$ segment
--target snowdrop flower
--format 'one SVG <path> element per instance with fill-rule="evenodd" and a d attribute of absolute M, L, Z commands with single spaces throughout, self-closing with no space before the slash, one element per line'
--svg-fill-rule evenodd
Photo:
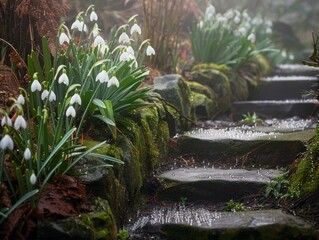
<path fill-rule="evenodd" d="M 67 87 L 69 84 L 69 79 L 66 73 L 66 71 L 67 70 L 63 69 L 63 72 L 59 78 L 58 81 L 59 84 L 64 83 Z"/>
<path fill-rule="evenodd" d="M 105 42 L 103 38 L 99 35 L 95 37 L 97 38 L 94 39 L 94 44 L 93 42 L 94 47 L 100 46 L 100 47 L 106 44 L 105 43 Z"/>
<path fill-rule="evenodd" d="M 80 29 L 79 27 L 79 31 L 82 31 L 87 32 L 87 27 L 85 23 L 83 22 L 85 21 L 81 21 L 79 25 Z"/>
<path fill-rule="evenodd" d="M 255 35 L 256 34 L 252 33 L 246 38 L 251 42 L 254 43 L 256 39 Z"/>
<path fill-rule="evenodd" d="M 106 71 L 106 67 L 104 66 L 103 65 L 102 70 L 96 77 L 96 81 L 100 81 L 100 83 L 108 82 L 109 80 L 109 79 L 108 75 Z"/>
<path fill-rule="evenodd" d="M 141 29 L 139 25 L 135 22 L 131 28 L 130 33 L 132 36 L 135 32 L 138 33 L 140 36 L 141 34 Z"/>
<path fill-rule="evenodd" d="M 8 115 L 4 115 L 1 121 L 1 126 L 5 126 L 5 125 L 9 127 L 13 126 L 12 125 L 12 122 Z"/>
<path fill-rule="evenodd" d="M 266 31 L 267 34 L 271 34 L 272 33 L 272 29 L 271 28 L 267 28 Z"/>
<path fill-rule="evenodd" d="M 26 129 L 27 125 L 27 124 L 23 116 L 22 115 L 18 115 L 18 116 L 15 121 L 14 124 L 14 128 L 17 130 L 21 129 L 20 128 L 20 127 L 24 129 Z"/>
<path fill-rule="evenodd" d="M 81 96 L 80 98 L 79 94 L 76 93 L 71 97 L 70 104 L 78 103 L 76 104 L 81 105 L 82 101 L 81 100 Z"/>
<path fill-rule="evenodd" d="M 126 48 L 126 52 L 130 53 L 128 54 L 131 55 L 134 59 L 135 57 L 134 58 L 135 54 L 133 47 L 132 49 L 132 46 L 129 46 Z"/>
<path fill-rule="evenodd" d="M 17 102 L 22 105 L 26 104 L 25 103 L 25 99 L 22 94 L 20 94 L 17 99 Z"/>
<path fill-rule="evenodd" d="M 153 47 L 149 44 L 146 50 L 146 55 L 148 56 L 155 55 L 155 51 Z"/>
<path fill-rule="evenodd" d="M 35 184 L 37 180 L 37 178 L 35 174 L 33 173 L 35 172 L 33 172 L 30 177 L 30 182 L 32 185 L 36 185 Z"/>
<path fill-rule="evenodd" d="M 289 58 L 288 56 L 289 60 L 294 60 L 295 58 L 293 54 L 289 54 Z"/>
<path fill-rule="evenodd" d="M 14 146 L 14 144 L 12 138 L 7 134 L 1 139 L 0 144 L 0 148 L 3 150 L 8 149 L 13 150 Z"/>
<path fill-rule="evenodd" d="M 32 82 L 31 87 L 31 92 L 40 91 L 42 90 L 42 86 L 41 85 L 37 79 L 36 79 Z"/>
<path fill-rule="evenodd" d="M 91 22 L 96 21 L 97 21 L 98 17 L 93 7 L 90 15 L 90 20 Z"/>
<path fill-rule="evenodd" d="M 119 43 L 121 44 L 122 43 L 123 44 L 131 42 L 130 41 L 129 37 L 126 32 L 122 32 L 122 33 L 119 38 Z"/>
<path fill-rule="evenodd" d="M 231 9 L 229 10 L 225 13 L 224 17 L 229 20 L 230 18 L 231 20 L 234 16 L 235 15 L 233 10 Z"/>
<path fill-rule="evenodd" d="M 103 57 L 105 53 L 109 51 L 109 49 L 107 45 L 105 44 L 101 46 L 100 49 L 100 53 Z"/>
<path fill-rule="evenodd" d="M 115 77 L 117 76 L 112 76 L 110 80 L 108 81 L 107 86 L 108 87 L 113 86 L 111 85 L 116 85 L 114 86 L 119 87 L 119 82 L 117 78 Z"/>
<path fill-rule="evenodd" d="M 61 46 L 64 42 L 67 42 L 69 44 L 70 41 L 69 38 L 64 31 L 65 30 L 62 30 L 59 37 L 59 42 Z"/>
<path fill-rule="evenodd" d="M 198 25 L 199 28 L 202 29 L 204 24 L 205 23 L 201 20 Z"/>
<path fill-rule="evenodd" d="M 241 20 L 239 16 L 237 14 L 233 20 L 235 24 L 239 24 Z"/>
<path fill-rule="evenodd" d="M 247 31 L 245 27 L 241 27 L 238 31 L 240 35 L 241 34 L 243 36 L 245 36 L 247 33 Z"/>
<path fill-rule="evenodd" d="M 56 101 L 56 96 L 54 92 L 52 90 L 49 97 L 49 101 L 51 102 Z M 49 92 L 48 90 L 44 90 L 41 95 L 41 99 L 44 100 L 48 97 L 49 93 Z"/>
<path fill-rule="evenodd" d="M 281 54 L 281 55 L 283 58 L 287 58 L 287 53 L 284 49 Z"/>
<path fill-rule="evenodd" d="M 225 23 L 227 20 L 227 18 L 223 16 L 219 15 L 221 16 L 218 16 L 216 20 L 217 20 L 217 22 L 221 23 Z"/>
<path fill-rule="evenodd" d="M 132 57 L 127 51 L 123 51 L 121 55 L 120 56 L 120 61 L 122 62 L 129 61 L 133 58 Z"/>
<path fill-rule="evenodd" d="M 76 114 L 74 107 L 70 105 L 67 110 L 66 113 L 66 117 L 72 116 L 71 117 L 75 118 Z"/>
<path fill-rule="evenodd" d="M 27 147 L 25 150 L 23 155 L 25 160 L 29 160 L 31 157 L 31 152 L 29 148 Z"/>
<path fill-rule="evenodd" d="M 80 19 L 76 19 L 75 23 L 74 21 L 73 24 L 71 26 L 71 30 L 77 29 L 81 31 L 80 29 L 81 23 L 79 20 Z"/>
<path fill-rule="evenodd" d="M 206 9 L 205 14 L 205 19 L 208 20 L 212 19 L 215 14 L 216 11 L 214 6 L 211 4 L 210 3 Z"/>
<path fill-rule="evenodd" d="M 97 23 L 94 23 L 93 29 L 92 32 L 93 37 L 95 38 L 99 35 L 99 31 L 100 29 L 98 27 Z"/>
<path fill-rule="evenodd" d="M 85 32 L 87 31 L 87 27 L 83 20 L 81 19 L 76 19 L 76 20 L 71 26 L 71 30 L 77 29 L 79 31 L 85 31 Z"/>

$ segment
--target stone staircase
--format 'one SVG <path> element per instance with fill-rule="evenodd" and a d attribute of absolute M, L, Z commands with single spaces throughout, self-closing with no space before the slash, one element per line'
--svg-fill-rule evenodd
<path fill-rule="evenodd" d="M 232 112 L 236 121 L 242 118 L 243 114 L 254 113 L 263 118 L 274 118 L 283 119 L 297 116 L 301 118 L 307 118 L 314 115 L 318 110 L 318 101 L 312 98 L 304 96 L 307 90 L 318 90 L 318 78 L 315 76 L 319 73 L 316 68 L 299 65 L 279 65 L 275 71 L 273 77 L 268 77 L 263 79 L 259 87 L 255 93 L 251 95 L 249 101 L 242 101 L 234 102 Z"/>
<path fill-rule="evenodd" d="M 264 195 L 266 187 L 269 182 L 282 174 L 285 168 L 295 160 L 306 149 L 304 143 L 315 135 L 311 120 L 289 119 L 277 120 L 289 116 L 305 117 L 293 108 L 285 115 L 277 114 L 273 111 L 268 111 L 271 105 L 266 101 L 268 106 L 263 109 L 260 104 L 252 103 L 250 107 L 242 107 L 244 103 L 233 103 L 237 115 L 255 112 L 261 116 L 268 116 L 279 118 L 266 121 L 267 125 L 257 126 L 240 126 L 229 123 L 207 129 L 199 129 L 185 133 L 177 138 L 177 144 L 180 154 L 185 157 L 183 165 L 179 160 L 172 164 L 170 170 L 166 170 L 156 176 L 157 181 L 162 184 L 162 188 L 154 195 L 149 203 L 142 206 L 133 222 L 126 227 L 131 234 L 131 240 L 153 239 L 158 240 L 172 240 L 249 239 L 290 239 L 319 239 L 314 233 L 311 224 L 287 212 L 281 210 L 277 207 L 273 208 L 251 204 L 251 200 L 256 196 Z M 282 94 L 283 98 L 294 99 L 301 99 L 299 87 L 310 89 L 317 80 L 310 76 L 301 78 L 281 77 L 274 80 L 270 78 L 263 81 L 261 90 L 254 100 L 264 102 L 268 91 L 272 92 L 274 97 L 273 101 L 280 105 L 282 101 L 279 88 L 286 88 L 292 95 Z M 239 204 L 231 211 L 225 211 L 224 207 L 232 203 Z M 277 70 L 281 75 L 285 75 L 286 68 L 282 67 Z M 313 109 L 316 105 L 312 103 Z"/>

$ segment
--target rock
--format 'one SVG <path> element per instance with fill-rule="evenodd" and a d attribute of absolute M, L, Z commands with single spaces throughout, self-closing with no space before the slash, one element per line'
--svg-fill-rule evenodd
<path fill-rule="evenodd" d="M 213 115 L 216 110 L 216 107 L 213 101 L 205 95 L 204 94 L 196 93 L 193 92 L 192 95 L 192 101 L 195 107 L 195 109 L 196 117 L 200 119 L 201 118 L 210 119 Z"/>
<path fill-rule="evenodd" d="M 173 201 L 177 202 L 184 197 L 188 202 L 207 201 L 216 203 L 217 202 L 225 202 L 231 199 L 236 200 L 253 193 L 257 192 L 274 178 L 280 175 L 282 173 L 277 170 L 250 170 L 250 171 L 243 169 L 223 169 L 201 168 L 181 168 L 165 172 L 157 177 L 160 179 L 166 184 L 166 187 L 158 193 L 158 200 Z"/>
<path fill-rule="evenodd" d="M 160 234 L 167 237 L 163 239 L 185 240 L 235 239 L 238 240 L 257 239 L 264 240 L 284 240 L 315 239 L 313 227 L 297 217 L 285 213 L 280 210 L 264 210 L 236 212 L 212 212 L 202 207 L 193 207 L 177 206 L 173 206 L 161 207 L 153 209 L 149 215 L 142 216 L 132 228 L 138 233 L 157 233 L 149 236 L 149 239 L 161 239 L 163 238 L 155 238 Z"/>
<path fill-rule="evenodd" d="M 215 160 L 225 159 L 229 162 L 233 160 L 234 165 L 243 166 L 251 166 L 272 168 L 281 167 L 285 167 L 293 162 L 298 156 L 298 155 L 306 150 L 304 142 L 314 136 L 314 130 L 310 129 L 303 132 L 283 133 L 265 132 L 242 129 L 217 129 L 208 129 L 210 130 L 205 130 L 189 132 L 182 135 L 177 142 L 180 149 L 181 153 L 190 153 L 198 155 L 202 158 L 206 158 L 213 164 Z"/>
<path fill-rule="evenodd" d="M 49 220 L 39 222 L 38 231 L 38 239 L 53 240 L 59 239 L 68 240 L 78 239 L 85 240 L 97 239 L 96 240 L 102 239 L 117 240 L 117 229 L 114 217 L 110 208 L 106 200 L 99 199 L 95 199 L 94 205 L 91 210 L 92 212 L 79 215 L 78 217 L 69 218 L 60 220 L 52 221 L 47 221 Z"/>
<path fill-rule="evenodd" d="M 193 116 L 193 108 L 190 101 L 191 97 L 191 93 L 188 87 L 185 82 L 180 75 L 174 75 L 172 74 L 154 78 L 154 82 L 153 89 L 154 92 L 160 94 L 161 96 L 167 103 L 172 105 L 174 107 L 170 107 L 171 111 L 167 113 L 168 115 L 166 119 L 168 122 L 169 126 L 174 126 L 175 132 L 183 130 L 189 128 L 189 122 L 179 116 L 182 115 L 192 120 Z"/>
<path fill-rule="evenodd" d="M 191 73 L 193 81 L 198 82 L 211 88 L 217 96 L 217 104 L 218 108 L 222 111 L 227 111 L 231 105 L 232 99 L 232 93 L 230 81 L 226 74 L 230 71 L 226 66 L 220 66 L 213 64 L 199 64 L 194 66 Z"/>

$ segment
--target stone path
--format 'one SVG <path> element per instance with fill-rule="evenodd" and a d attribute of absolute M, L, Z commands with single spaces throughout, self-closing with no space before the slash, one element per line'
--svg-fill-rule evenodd
<path fill-rule="evenodd" d="M 145 206 L 138 216 L 135 222 L 130 225 L 129 229 L 132 234 L 131 239 L 155 239 L 162 240 L 166 239 L 179 240 L 242 239 L 317 239 L 310 224 L 297 217 L 278 209 L 266 210 L 245 209 L 244 211 L 237 211 L 227 212 L 214 209 L 214 205 L 225 205 L 230 204 L 230 200 L 241 202 L 256 193 L 263 193 L 267 184 L 272 180 L 283 173 L 282 169 L 292 163 L 305 149 L 305 142 L 315 135 L 311 120 L 302 120 L 298 119 L 280 120 L 272 119 L 266 121 L 266 125 L 249 127 L 227 127 L 223 129 L 195 130 L 184 134 L 178 138 L 177 144 L 182 154 L 192 154 L 207 163 L 201 167 L 176 167 L 157 176 L 159 180 L 165 187 L 156 194 L 156 202 L 149 207 Z M 247 103 L 234 103 L 234 112 L 238 115 L 249 111 L 279 119 L 296 116 L 303 117 L 312 113 L 316 110 L 316 103 L 311 100 L 301 100 L 304 104 L 309 102 L 312 109 L 305 113 L 307 109 L 299 103 L 301 96 L 297 88 L 309 89 L 317 79 L 305 76 L 313 74 L 313 69 L 304 68 L 297 66 L 292 70 L 291 66 L 281 66 L 277 71 L 284 77 L 265 78 L 256 101 L 262 101 L 265 106 L 254 101 Z M 215 168 L 215 162 L 219 162 L 227 158 L 229 169 Z M 287 99 L 280 99 L 281 96 L 289 99 L 290 106 L 283 104 L 285 109 L 275 110 L 270 110 L 274 105 L 281 106 Z M 289 77 L 287 72 L 293 72 L 293 75 L 306 75 L 303 77 Z M 288 90 L 292 95 L 279 93 Z M 271 93 L 274 99 L 265 99 Z"/>

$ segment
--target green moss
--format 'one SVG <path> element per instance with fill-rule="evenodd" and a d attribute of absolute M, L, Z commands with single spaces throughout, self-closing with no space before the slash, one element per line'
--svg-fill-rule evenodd
<path fill-rule="evenodd" d="M 232 94 L 231 85 L 229 77 L 233 76 L 231 70 L 225 66 L 217 67 L 220 65 L 210 64 L 199 64 L 194 66 L 191 73 L 192 75 L 193 81 L 198 82 L 209 87 L 213 90 L 216 95 L 216 100 L 219 111 L 226 111 L 230 109 L 232 101 Z"/>
<path fill-rule="evenodd" d="M 291 180 L 291 184 L 292 190 L 299 191 L 303 194 L 304 194 L 316 191 L 319 187 L 319 164 L 318 160 L 319 156 L 319 142 L 317 139 L 313 139 L 311 143 L 308 146 L 307 152 L 306 153 L 303 159 L 299 164 L 295 173 L 292 175 Z"/>
<path fill-rule="evenodd" d="M 117 230 L 115 220 L 112 212 L 107 201 L 99 198 L 96 198 L 93 207 L 94 212 L 86 214 L 82 214 L 80 217 L 80 221 L 84 224 L 89 227 L 93 234 L 92 240 L 93 239 L 108 239 L 112 240 L 113 239 L 117 239 Z"/>
<path fill-rule="evenodd" d="M 197 93 L 203 94 L 214 101 L 216 99 L 216 95 L 213 90 L 209 87 L 204 85 L 197 82 L 189 81 L 186 82 L 190 88 L 193 94 L 194 92 Z"/>
<path fill-rule="evenodd" d="M 123 158 L 123 154 L 122 150 L 118 147 L 112 144 L 105 143 L 94 152 L 96 152 L 100 154 L 111 156 L 116 158 L 121 159 Z M 83 143 L 88 149 L 95 146 L 100 143 L 100 142 L 92 140 L 85 140 Z"/>
<path fill-rule="evenodd" d="M 192 101 L 194 102 L 196 114 L 197 117 L 204 117 L 210 119 L 216 111 L 216 104 L 209 98 L 206 95 L 199 93 L 192 92 Z"/>
<path fill-rule="evenodd" d="M 256 55 L 254 59 L 255 59 L 255 60 L 258 64 L 260 69 L 261 75 L 265 76 L 270 74 L 272 69 L 270 64 L 266 57 L 260 54 Z"/>

